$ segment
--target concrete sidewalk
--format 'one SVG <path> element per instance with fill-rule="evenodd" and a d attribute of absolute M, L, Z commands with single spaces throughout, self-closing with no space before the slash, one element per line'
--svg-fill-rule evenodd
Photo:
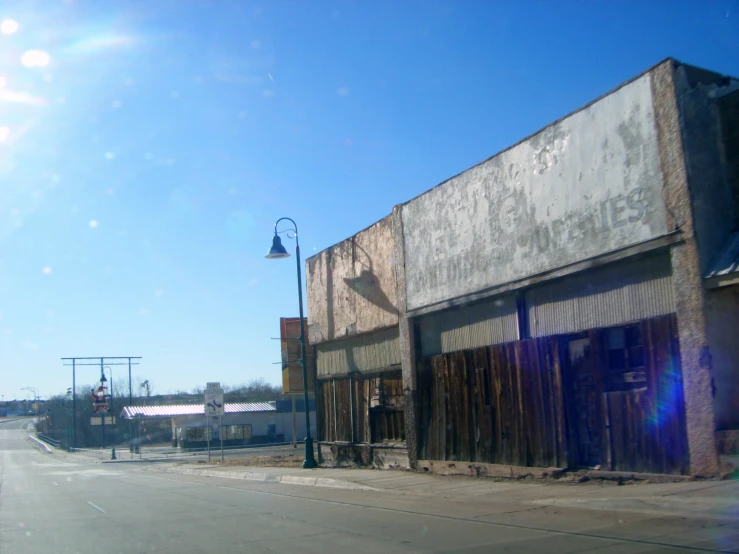
<path fill-rule="evenodd" d="M 197 476 L 215 477 L 273 483 L 351 489 L 376 493 L 426 496 L 475 503 L 516 503 L 531 507 L 552 506 L 594 510 L 618 511 L 690 518 L 702 518 L 724 521 L 739 522 L 739 481 L 719 481 L 711 480 L 656 483 L 641 482 L 619 486 L 617 482 L 597 481 L 578 483 L 573 480 L 498 480 L 424 474 L 406 471 L 359 469 L 303 469 L 208 465 L 181 463 L 146 467 L 147 470 Z"/>

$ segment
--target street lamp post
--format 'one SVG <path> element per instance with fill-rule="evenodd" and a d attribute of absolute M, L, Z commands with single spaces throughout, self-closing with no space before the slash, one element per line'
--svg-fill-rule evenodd
<path fill-rule="evenodd" d="M 116 449 L 117 427 L 115 418 L 114 399 L 114 377 L 112 368 L 109 366 L 105 366 L 110 372 L 110 409 L 109 411 L 113 414 L 112 419 L 113 430 L 112 433 L 112 450 L 111 459 L 116 461 Z"/>
<path fill-rule="evenodd" d="M 276 221 L 275 226 L 275 231 L 272 245 L 268 253 L 265 257 L 268 259 L 280 259 L 289 257 L 290 255 L 282 244 L 281 240 L 278 233 L 277 227 L 280 222 L 286 220 L 292 223 L 295 229 L 288 229 L 280 232 L 286 232 L 289 238 L 290 232 L 294 232 L 294 236 L 296 243 L 296 251 L 300 329 L 301 361 L 303 378 L 304 398 L 306 426 L 305 451 L 305 458 L 303 464 L 303 468 L 316 468 L 318 464 L 315 459 L 311 434 L 309 406 L 308 383 L 308 379 L 306 363 L 306 349 L 305 344 L 303 307 L 300 251 L 298 237 L 298 228 L 296 223 L 291 218 L 283 217 Z"/>
<path fill-rule="evenodd" d="M 102 410 L 101 422 L 102 426 L 102 445 L 103 451 L 106 447 L 106 443 L 105 420 L 105 410 Z M 103 369 L 101 365 L 101 373 L 100 382 L 101 386 L 100 389 L 100 393 L 104 395 L 105 393 L 105 383 L 107 382 L 107 378 L 105 376 Z"/>

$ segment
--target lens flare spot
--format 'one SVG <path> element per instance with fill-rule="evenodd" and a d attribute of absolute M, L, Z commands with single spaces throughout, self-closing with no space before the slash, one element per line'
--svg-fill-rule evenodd
<path fill-rule="evenodd" d="M 113 160 L 115 158 L 115 154 L 112 152 L 106 152 L 104 155 L 105 159 L 111 161 L 109 160 Z"/>
<path fill-rule="evenodd" d="M 96 228 L 99 226 L 99 222 L 98 221 L 93 219 L 89 221 L 89 227 L 92 228 Z"/>
<path fill-rule="evenodd" d="M 42 273 L 45 275 L 49 275 L 52 273 L 52 269 L 50 266 L 46 266 L 42 269 Z"/>
<path fill-rule="evenodd" d="M 30 68 L 39 67 L 46 67 L 50 62 L 50 55 L 44 51 L 36 49 L 25 51 L 21 56 L 21 63 L 25 66 Z"/>
<path fill-rule="evenodd" d="M 0 31 L 4 34 L 14 34 L 19 29 L 19 24 L 15 20 L 9 19 L 4 19 L 0 24 Z"/>

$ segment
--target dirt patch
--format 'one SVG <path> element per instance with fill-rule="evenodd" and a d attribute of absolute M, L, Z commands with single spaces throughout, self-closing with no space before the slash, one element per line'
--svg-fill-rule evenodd
<path fill-rule="evenodd" d="M 212 465 L 235 466 L 267 467 L 286 468 L 298 468 L 302 467 L 303 457 L 292 454 L 284 455 L 262 456 L 236 458 L 228 458 L 222 464 L 220 460 L 215 460 L 211 462 Z"/>

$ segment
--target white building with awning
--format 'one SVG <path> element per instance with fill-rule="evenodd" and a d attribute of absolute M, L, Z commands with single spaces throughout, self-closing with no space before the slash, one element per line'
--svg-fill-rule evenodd
<path fill-rule="evenodd" d="M 121 413 L 121 418 L 134 421 L 161 420 L 170 419 L 173 444 L 186 448 L 204 446 L 208 440 L 220 442 L 222 436 L 225 446 L 292 442 L 294 437 L 299 441 L 305 437 L 305 420 L 302 402 L 299 404 L 294 418 L 290 401 L 273 401 L 250 403 L 225 403 L 223 416 L 206 418 L 203 404 L 126 406 Z M 311 420 L 315 422 L 314 406 L 311 406 Z"/>

